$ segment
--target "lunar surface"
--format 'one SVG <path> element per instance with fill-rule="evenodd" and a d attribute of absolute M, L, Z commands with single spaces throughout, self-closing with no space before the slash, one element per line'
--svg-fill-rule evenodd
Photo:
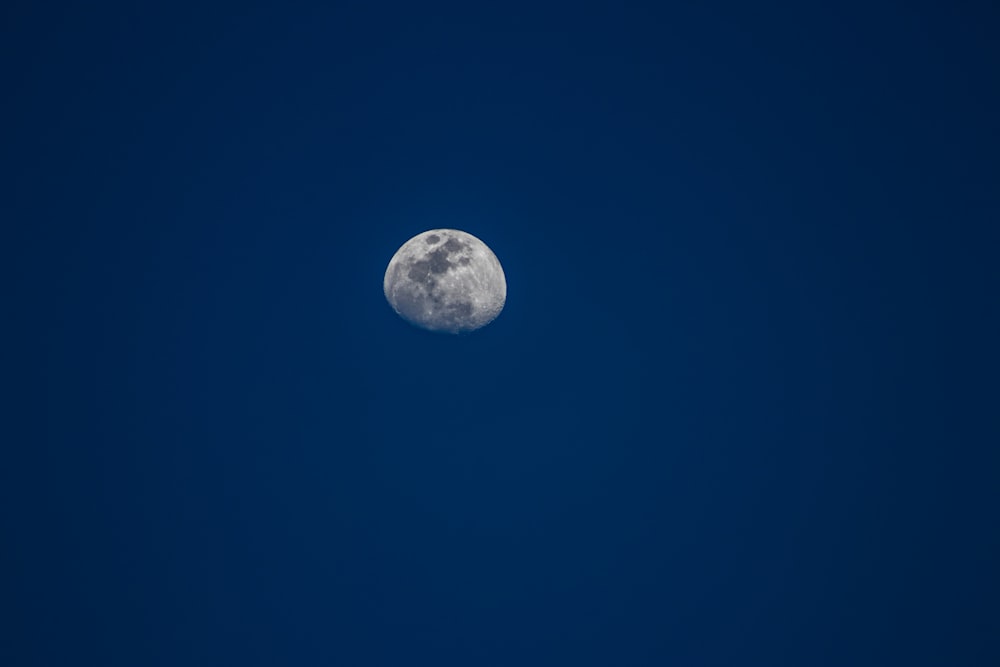
<path fill-rule="evenodd" d="M 392 257 L 384 276 L 384 293 L 389 303 L 400 316 L 414 325 L 433 331 L 460 333 L 479 329 L 494 320 L 504 307 L 506 296 L 506 282 L 503 270 L 496 256 L 481 240 L 465 232 L 452 229 L 436 229 L 421 233 L 407 241 Z"/>

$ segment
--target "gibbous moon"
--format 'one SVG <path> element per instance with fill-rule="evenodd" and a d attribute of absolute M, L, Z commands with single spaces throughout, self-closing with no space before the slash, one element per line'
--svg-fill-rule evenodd
<path fill-rule="evenodd" d="M 504 307 L 506 296 L 505 275 L 497 257 L 481 240 L 465 232 L 452 229 L 435 229 L 418 234 L 401 246 L 391 259 L 385 273 L 383 287 L 388 302 L 399 315 L 416 326 L 433 331 L 460 333 L 479 329 L 494 320 Z"/>

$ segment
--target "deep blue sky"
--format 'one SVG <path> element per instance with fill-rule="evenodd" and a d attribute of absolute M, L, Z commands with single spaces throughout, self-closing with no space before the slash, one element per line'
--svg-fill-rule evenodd
<path fill-rule="evenodd" d="M 0 12 L 2 221 L 5 411 L 0 474 L 0 662 L 4 665 L 388 665 L 597 665 L 1000 665 L 1000 488 L 997 279 L 1000 208 L 1000 21 L 988 2 L 876 2 L 530 4 L 322 3 L 310 6 L 6 3 Z M 380 285 L 389 257 L 410 236 L 436 226 L 473 232 L 494 249 L 508 274 L 508 307 L 489 328 L 458 338 L 409 327 L 385 304 Z"/>

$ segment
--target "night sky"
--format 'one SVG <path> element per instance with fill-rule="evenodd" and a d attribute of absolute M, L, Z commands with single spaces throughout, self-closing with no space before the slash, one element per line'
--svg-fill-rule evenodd
<path fill-rule="evenodd" d="M 1000 11 L 986 2 L 870 2 L 808 3 L 272 3 L 5 3 L 0 11 L 0 272 L 3 288 L 0 466 L 0 665 L 11 666 L 341 665 L 345 667 L 928 665 L 971 667 L 1000 665 L 1000 312 Z M 491 325 L 465 336 L 429 333 L 407 324 L 385 303 L 381 278 L 394 251 L 414 234 L 437 227 L 464 229 L 490 245 L 507 272 L 507 307 Z"/>

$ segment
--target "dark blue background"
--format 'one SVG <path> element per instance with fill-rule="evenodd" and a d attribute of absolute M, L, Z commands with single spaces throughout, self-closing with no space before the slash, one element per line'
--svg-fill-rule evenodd
<path fill-rule="evenodd" d="M 2 115 L 5 431 L 0 486 L 2 665 L 1000 665 L 1000 564 L 996 278 L 1000 200 L 997 16 L 987 3 L 692 3 L 688 5 L 329 3 L 307 6 L 10 3 L 1 10 Z M 483 238 L 501 259 L 510 283 L 506 311 L 486 329 L 461 338 L 410 328 L 383 301 L 381 277 L 391 254 L 412 235 L 433 227 L 457 227 Z"/>

